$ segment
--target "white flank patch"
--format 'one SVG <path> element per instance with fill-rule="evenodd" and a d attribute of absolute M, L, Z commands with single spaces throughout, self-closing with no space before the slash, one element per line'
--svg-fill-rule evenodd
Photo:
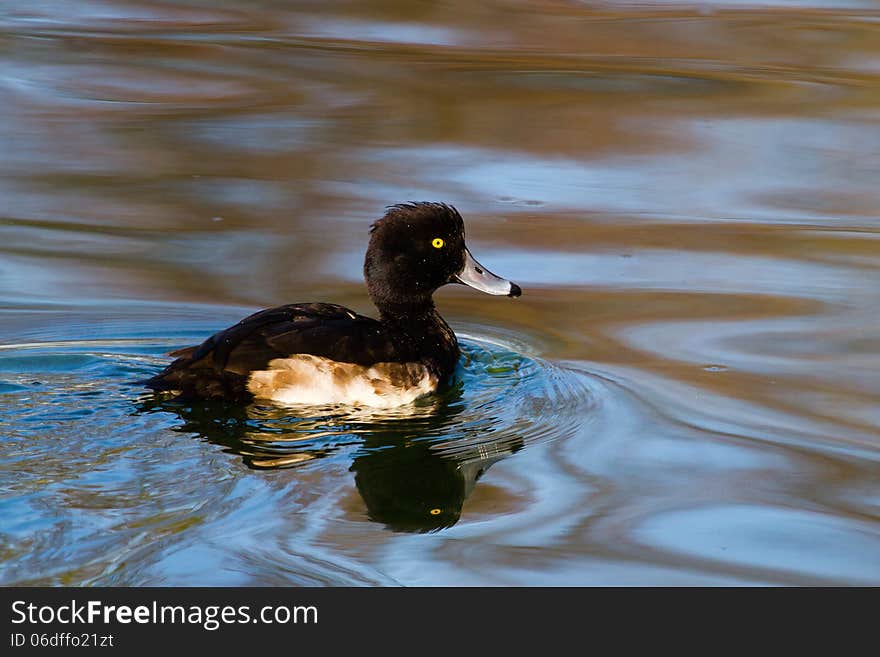
<path fill-rule="evenodd" d="M 351 364 L 305 354 L 299 354 L 270 361 L 269 369 L 251 372 L 247 389 L 258 399 L 264 399 L 287 405 L 327 405 L 340 404 L 381 408 L 391 408 L 410 403 L 416 399 L 435 390 L 438 382 L 428 371 L 426 367 L 418 363 L 380 363 L 370 366 Z"/>

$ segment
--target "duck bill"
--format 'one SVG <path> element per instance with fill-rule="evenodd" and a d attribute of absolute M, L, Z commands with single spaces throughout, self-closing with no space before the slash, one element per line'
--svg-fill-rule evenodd
<path fill-rule="evenodd" d="M 456 281 L 480 291 L 494 295 L 500 295 L 512 297 L 519 297 L 522 289 L 516 284 L 500 277 L 495 275 L 477 262 L 466 248 L 464 268 L 454 277 Z"/>

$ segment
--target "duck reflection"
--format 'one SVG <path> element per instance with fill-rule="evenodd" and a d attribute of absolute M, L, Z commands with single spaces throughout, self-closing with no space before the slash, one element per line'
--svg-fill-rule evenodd
<path fill-rule="evenodd" d="M 433 531 L 452 526 L 459 520 L 464 502 L 487 469 L 495 462 L 518 451 L 522 446 L 522 439 L 500 441 L 469 447 L 455 454 L 438 453 L 430 441 L 416 441 L 400 443 L 376 441 L 370 438 L 365 445 L 365 451 L 355 457 L 350 469 L 355 473 L 355 483 L 367 507 L 370 518 L 396 531 L 413 532 Z"/>
<path fill-rule="evenodd" d="M 140 412 L 173 412 L 183 422 L 174 429 L 223 446 L 225 451 L 240 456 L 248 467 L 255 469 L 279 469 L 301 466 L 314 460 L 354 452 L 350 468 L 358 491 L 366 506 L 368 517 L 394 531 L 409 532 L 430 532 L 450 527 L 459 520 L 464 502 L 488 468 L 496 462 L 518 451 L 523 445 L 522 437 L 507 437 L 486 441 L 485 430 L 493 421 L 465 424 L 455 419 L 464 409 L 460 389 L 453 389 L 448 394 L 392 412 L 381 412 L 333 408 L 302 413 L 277 407 L 241 406 L 214 402 L 182 403 L 151 398 L 141 406 Z"/>

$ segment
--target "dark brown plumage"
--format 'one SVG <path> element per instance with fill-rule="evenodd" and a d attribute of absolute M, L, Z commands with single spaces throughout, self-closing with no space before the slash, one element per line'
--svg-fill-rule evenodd
<path fill-rule="evenodd" d="M 496 277 L 476 264 L 465 247 L 463 220 L 453 207 L 435 203 L 415 203 L 392 206 L 383 218 L 373 224 L 364 270 L 370 296 L 381 313 L 378 320 L 366 317 L 338 305 L 323 303 L 291 304 L 263 310 L 208 338 L 200 345 L 172 352 L 177 360 L 143 384 L 155 390 L 173 390 L 186 397 L 248 401 L 254 397 L 254 386 L 249 385 L 254 373 L 273 368 L 273 361 L 306 354 L 336 362 L 367 366 L 385 363 L 418 363 L 439 383 L 448 379 L 461 356 L 455 334 L 436 311 L 431 296 L 437 288 L 451 282 L 463 282 L 493 294 L 519 295 L 519 287 Z M 400 369 L 386 368 L 391 373 Z"/>

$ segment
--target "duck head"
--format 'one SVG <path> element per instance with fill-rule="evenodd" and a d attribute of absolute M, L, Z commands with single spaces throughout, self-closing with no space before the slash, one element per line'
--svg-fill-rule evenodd
<path fill-rule="evenodd" d="M 518 297 L 522 289 L 516 284 L 497 276 L 478 263 L 466 247 L 463 218 L 454 207 L 441 203 L 419 202 L 391 206 L 383 217 L 373 224 L 364 266 L 364 274 L 371 297 L 379 308 L 388 307 L 422 306 L 430 303 L 431 297 L 438 288 L 449 283 L 463 284 L 489 294 Z"/>

